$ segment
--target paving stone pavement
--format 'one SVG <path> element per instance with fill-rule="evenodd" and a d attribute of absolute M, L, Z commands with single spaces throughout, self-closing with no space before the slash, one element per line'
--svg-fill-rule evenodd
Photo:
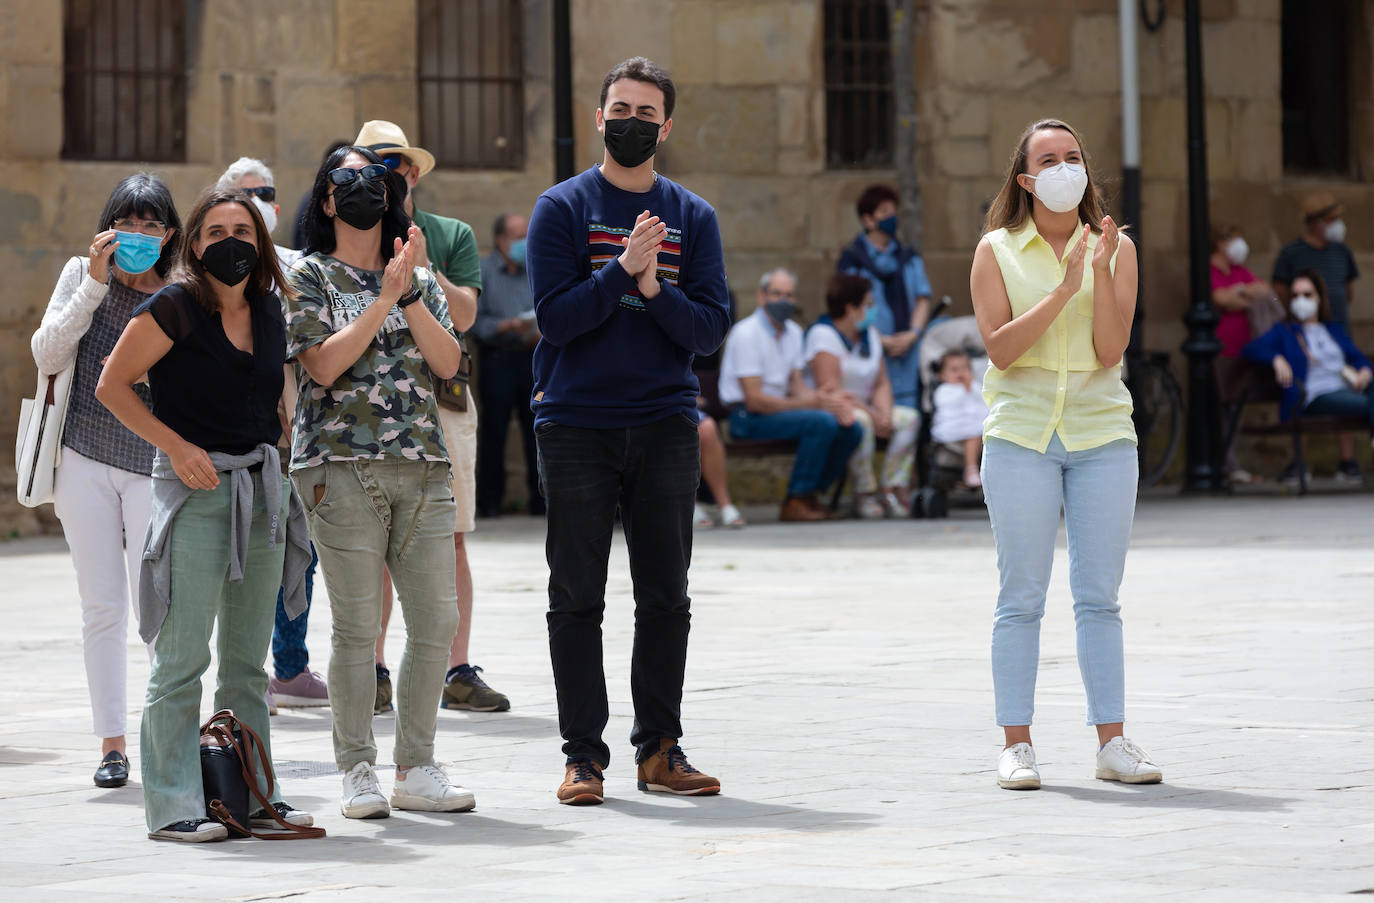
<path fill-rule="evenodd" d="M 612 711 L 606 806 L 579 809 L 554 804 L 562 767 L 544 627 L 543 525 L 521 517 L 482 522 L 469 542 L 477 591 L 474 660 L 514 703 L 509 714 L 440 712 L 439 756 L 453 776 L 477 794 L 477 811 L 459 815 L 404 813 L 361 823 L 340 817 L 327 709 L 284 710 L 271 724 L 286 796 L 329 829 L 327 840 L 176 845 L 145 840 L 138 779 L 122 790 L 96 790 L 74 577 L 60 538 L 0 543 L 0 901 L 203 900 L 412 901 L 619 900 L 804 901 L 816 900 L 1339 901 L 1374 893 L 1374 694 L 1374 515 L 1369 494 L 1293 498 L 1151 499 L 1141 502 L 1123 593 L 1128 672 L 1128 733 L 1164 766 L 1165 784 L 1138 788 L 1094 781 L 1092 730 L 1084 725 L 1062 539 L 1043 637 L 1035 738 L 1045 786 L 1038 794 L 997 789 L 988 642 L 996 578 L 990 531 L 980 508 L 958 509 L 949 521 L 847 522 L 817 526 L 756 523 L 743 531 L 698 531 L 692 582 L 694 625 L 684 706 L 685 746 L 697 766 L 723 779 L 720 798 L 671 798 L 635 791 L 628 681 L 632 605 L 623 542 L 613 549 L 605 641 Z M 148 659 L 130 633 L 131 757 L 138 768 L 137 724 Z M 314 667 L 323 671 L 328 657 L 329 609 L 321 586 L 309 630 Z M 385 767 L 394 720 L 375 721 Z M 389 652 L 398 659 L 404 635 L 398 618 Z"/>

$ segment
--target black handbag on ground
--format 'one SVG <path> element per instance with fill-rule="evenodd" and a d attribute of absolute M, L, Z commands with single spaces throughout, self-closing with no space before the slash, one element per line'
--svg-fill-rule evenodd
<path fill-rule="evenodd" d="M 266 749 L 258 735 L 238 719 L 230 709 L 217 711 L 200 729 L 200 756 L 204 797 L 207 816 L 223 824 L 228 830 L 231 837 L 256 837 L 260 839 L 290 839 L 321 838 L 327 835 L 323 828 L 293 825 L 285 821 L 269 802 L 275 787 L 272 770 Z M 284 831 L 269 833 L 254 832 L 249 826 L 254 798 L 259 807 L 272 817 Z M 265 793 L 258 787 L 255 759 L 261 762 L 268 785 Z"/>

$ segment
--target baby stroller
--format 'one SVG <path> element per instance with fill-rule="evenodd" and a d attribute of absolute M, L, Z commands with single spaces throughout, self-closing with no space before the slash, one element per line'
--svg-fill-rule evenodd
<path fill-rule="evenodd" d="M 934 391 L 938 383 L 937 369 L 942 356 L 949 350 L 962 348 L 969 356 L 974 375 L 981 384 L 989 365 L 986 349 L 973 315 L 943 319 L 930 326 L 922 338 L 919 350 L 921 382 L 920 401 L 922 417 L 917 443 L 917 474 L 924 474 L 923 484 L 912 496 L 911 516 L 915 518 L 945 518 L 948 514 L 948 493 L 959 481 L 964 468 L 963 449 L 960 445 L 935 443 L 932 439 L 931 428 L 934 411 Z"/>

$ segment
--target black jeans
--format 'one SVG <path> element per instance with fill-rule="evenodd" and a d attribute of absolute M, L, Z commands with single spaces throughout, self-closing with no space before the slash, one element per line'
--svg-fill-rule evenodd
<path fill-rule="evenodd" d="M 533 427 L 534 416 L 530 406 L 533 383 L 531 350 L 507 349 L 484 346 L 479 349 L 479 367 L 477 383 L 479 410 L 476 503 L 478 513 L 484 516 L 500 515 L 504 497 L 506 480 L 505 452 L 510 419 L 513 409 L 519 419 L 521 440 L 525 456 L 528 499 L 531 513 L 539 513 L 544 507 L 539 485 Z"/>
<path fill-rule="evenodd" d="M 610 762 L 610 751 L 601 736 L 609 718 L 601 634 L 609 555 L 618 507 L 624 529 L 635 596 L 635 628 L 630 681 L 636 721 L 629 740 L 638 748 L 637 761 L 656 751 L 659 738 L 681 738 L 680 710 L 690 621 L 687 579 L 692 547 L 692 517 L 700 464 L 696 416 L 677 414 L 640 427 L 592 430 L 543 422 L 537 430 L 539 472 L 547 506 L 546 556 L 550 568 L 548 630 L 564 753 L 570 758 L 587 758 L 604 767 Z"/>

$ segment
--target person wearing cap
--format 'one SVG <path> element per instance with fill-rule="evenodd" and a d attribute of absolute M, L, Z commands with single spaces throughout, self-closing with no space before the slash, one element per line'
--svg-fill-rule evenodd
<path fill-rule="evenodd" d="M 1272 281 L 1281 301 L 1286 305 L 1291 297 L 1291 284 L 1297 273 L 1309 268 L 1317 271 L 1327 284 L 1332 315 L 1349 331 L 1350 325 L 1349 308 L 1352 284 L 1359 275 L 1352 252 L 1345 243 L 1346 227 L 1342 218 L 1343 207 L 1330 192 L 1322 191 L 1307 195 L 1302 202 L 1303 233 L 1281 250 L 1274 264 Z"/>
<path fill-rule="evenodd" d="M 354 143 L 375 152 L 408 186 L 404 209 L 419 229 L 422 240 L 415 248 L 416 261 L 432 272 L 446 296 L 454 328 L 461 334 L 471 328 L 477 316 L 477 300 L 482 286 L 480 260 L 474 232 L 466 222 L 420 210 L 414 202 L 414 190 L 420 179 L 434 169 L 437 161 L 429 151 L 411 145 L 401 127 L 384 120 L 365 121 Z M 460 622 L 450 650 L 449 668 L 441 701 L 442 708 L 481 711 L 507 711 L 510 707 L 509 698 L 489 687 L 469 660 L 473 596 L 472 578 L 463 535 L 475 529 L 476 495 L 477 412 L 472 395 L 467 393 L 465 410 L 438 407 L 453 474 L 452 490 L 458 507 L 455 536 L 456 582 Z M 392 594 L 389 579 L 384 594 L 382 629 L 377 642 L 376 659 L 378 682 L 377 711 L 389 709 L 391 690 L 388 670 L 384 663 L 384 644 L 392 607 Z"/>
<path fill-rule="evenodd" d="M 1325 282 L 1332 321 L 1339 323 L 1348 335 L 1351 331 L 1349 308 L 1352 299 L 1353 282 L 1359 275 L 1353 253 L 1345 243 L 1346 227 L 1342 218 L 1343 206 L 1328 190 L 1307 194 L 1302 203 L 1303 233 L 1281 250 L 1274 264 L 1272 279 L 1275 291 L 1287 309 L 1292 296 L 1291 286 L 1297 275 L 1308 269 L 1316 271 Z M 1360 481 L 1363 475 L 1354 459 L 1356 433 L 1340 433 L 1338 437 L 1339 457 L 1337 476 L 1342 481 Z"/>

